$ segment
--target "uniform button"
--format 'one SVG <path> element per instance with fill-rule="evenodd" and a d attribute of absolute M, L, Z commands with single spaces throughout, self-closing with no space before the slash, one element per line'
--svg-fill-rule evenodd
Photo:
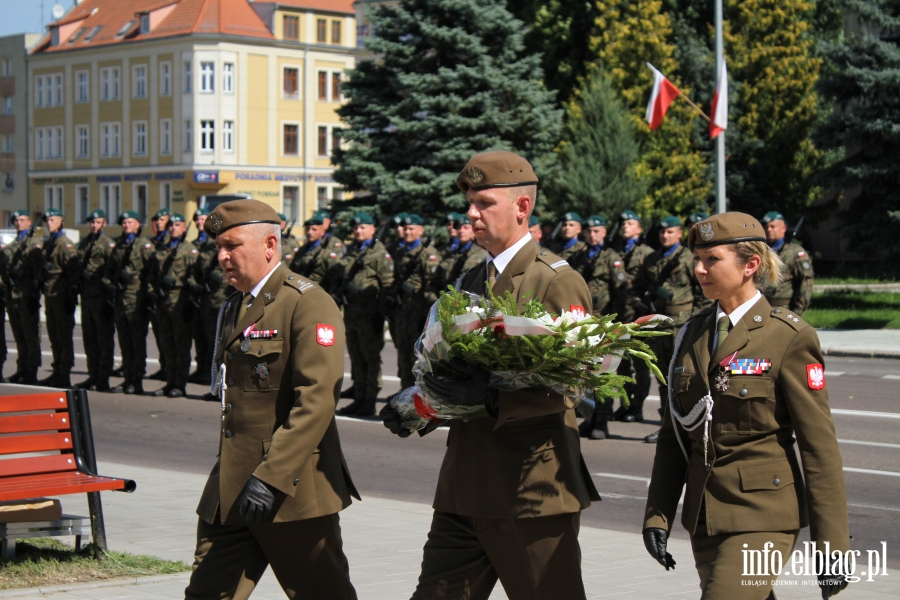
<path fill-rule="evenodd" d="M 229 403 L 228 402 L 225 406 L 224 411 L 225 413 L 229 413 L 232 409 L 233 408 L 231 404 Z"/>
<path fill-rule="evenodd" d="M 780 479 L 776 478 L 775 480 L 774 478 L 773 485 L 775 486 L 779 486 L 781 482 L 780 483 Z"/>
<path fill-rule="evenodd" d="M 228 377 L 227 383 L 229 386 L 234 384 L 234 380 L 233 377 Z"/>
<path fill-rule="evenodd" d="M 226 355 L 228 360 L 232 360 L 233 356 L 231 351 L 228 351 Z"/>
<path fill-rule="evenodd" d="M 746 389 L 741 389 L 739 393 L 741 397 L 743 397 L 747 396 L 748 392 L 749 391 L 745 388 Z"/>
<path fill-rule="evenodd" d="M 299 479 L 296 479 L 293 481 L 293 485 L 296 486 L 298 485 L 299 481 Z"/>
<path fill-rule="evenodd" d="M 535 452 L 537 450 L 537 446 L 533 444 L 529 447 L 529 451 L 531 452 Z"/>
<path fill-rule="evenodd" d="M 233 433 L 229 430 L 231 429 L 226 429 L 224 434 L 226 438 L 228 438 L 232 437 Z"/>

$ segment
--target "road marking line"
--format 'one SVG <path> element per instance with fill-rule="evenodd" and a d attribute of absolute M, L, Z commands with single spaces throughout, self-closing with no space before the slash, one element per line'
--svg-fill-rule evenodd
<path fill-rule="evenodd" d="M 881 378 L 883 379 L 894 380 L 900 380 L 900 375 L 885 375 Z"/>
<path fill-rule="evenodd" d="M 633 476 L 611 473 L 606 473 L 602 472 L 600 473 L 593 473 L 594 476 L 601 477 L 630 480 L 638 481 L 647 483 L 649 486 L 650 478 L 646 477 Z"/>
<path fill-rule="evenodd" d="M 86 354 L 80 353 L 74 353 L 73 356 L 77 359 L 87 359 Z M 154 363 L 158 364 L 160 360 L 148 357 L 146 360 L 147 363 Z M 41 351 L 41 356 L 45 356 L 52 357 L 52 351 Z M 17 349 L 13 348 L 8 349 L 8 353 L 13 353 L 18 354 Z M 118 355 L 113 356 L 114 361 L 121 361 L 122 357 Z M 190 365 L 196 367 L 196 361 L 191 361 Z"/>
<path fill-rule="evenodd" d="M 870 417 L 900 419 L 900 413 L 879 412 L 871 411 L 864 411 L 844 409 L 831 409 L 832 414 L 846 416 Z"/>
<path fill-rule="evenodd" d="M 841 376 L 845 374 L 845 372 L 830 371 L 826 370 L 825 373 L 826 377 L 834 377 Z"/>
<path fill-rule="evenodd" d="M 881 470 L 864 469 L 848 467 L 843 467 L 844 471 L 856 473 L 876 475 L 898 477 L 900 477 L 900 472 L 885 471 Z"/>
<path fill-rule="evenodd" d="M 854 503 L 848 503 L 848 506 L 853 507 L 866 508 L 889 511 L 900 512 L 900 508 L 875 505 L 864 504 Z"/>
<path fill-rule="evenodd" d="M 900 444 L 885 443 L 873 442 L 854 440 L 838 439 L 839 443 L 868 446 L 890 448 L 900 449 Z"/>

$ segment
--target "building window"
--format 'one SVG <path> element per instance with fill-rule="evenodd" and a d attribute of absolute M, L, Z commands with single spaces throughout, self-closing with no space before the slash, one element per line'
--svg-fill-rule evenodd
<path fill-rule="evenodd" d="M 215 70 L 213 62 L 201 62 L 201 92 L 208 93 L 214 92 L 214 74 Z"/>
<path fill-rule="evenodd" d="M 86 125 L 78 125 L 76 128 L 76 154 L 77 158 L 85 159 L 89 157 L 89 127 Z"/>
<path fill-rule="evenodd" d="M 35 148 L 35 160 L 41 160 L 59 159 L 63 158 L 63 127 L 45 127 L 36 129 Z"/>
<path fill-rule="evenodd" d="M 104 101 L 119 100 L 119 67 L 113 67 L 111 68 L 105 68 L 100 70 L 100 99 Z"/>
<path fill-rule="evenodd" d="M 284 68 L 283 73 L 283 82 L 284 98 L 299 98 L 299 70 L 296 68 Z"/>
<path fill-rule="evenodd" d="M 225 152 L 234 152 L 234 121 L 223 121 L 222 150 Z"/>
<path fill-rule="evenodd" d="M 171 62 L 160 62 L 160 96 L 171 96 Z"/>
<path fill-rule="evenodd" d="M 192 93 L 192 64 L 189 60 L 184 63 L 184 93 Z"/>
<path fill-rule="evenodd" d="M 108 216 L 118 216 L 121 212 L 121 185 L 117 183 L 115 184 L 101 184 L 100 189 L 101 200 L 100 202 L 101 208 L 105 211 Z"/>
<path fill-rule="evenodd" d="M 234 93 L 234 63 L 223 63 L 223 82 L 222 89 L 223 93 L 230 94 Z"/>
<path fill-rule="evenodd" d="M 5 153 L 14 153 L 14 139 L 13 135 L 6 135 L 4 143 Z"/>
<path fill-rule="evenodd" d="M 147 69 L 146 65 L 137 65 L 133 67 L 132 74 L 133 77 L 132 82 L 132 94 L 134 98 L 145 98 L 147 95 Z"/>
<path fill-rule="evenodd" d="M 4 76 L 13 76 L 13 70 L 12 59 L 6 58 L 8 59 L 4 59 Z"/>
<path fill-rule="evenodd" d="M 192 152 L 192 121 L 190 120 L 185 121 L 184 134 L 184 152 Z"/>
<path fill-rule="evenodd" d="M 44 132 L 43 128 L 37 128 L 35 131 L 35 160 L 44 160 Z"/>
<path fill-rule="evenodd" d="M 295 16 L 286 16 L 283 17 L 283 35 L 284 39 L 298 41 L 299 39 L 299 17 Z"/>
<path fill-rule="evenodd" d="M 327 23 L 326 19 L 317 19 L 317 42 L 322 43 L 326 43 L 326 33 Z"/>
<path fill-rule="evenodd" d="M 341 44 L 341 22 L 333 19 L 332 24 L 331 42 L 334 44 Z"/>
<path fill-rule="evenodd" d="M 48 185 L 44 187 L 44 204 L 45 210 L 52 208 L 62 210 L 63 208 L 63 186 L 59 185 Z"/>
<path fill-rule="evenodd" d="M 317 189 L 317 203 L 319 207 L 327 207 L 328 203 L 328 188 L 324 186 L 318 186 Z"/>
<path fill-rule="evenodd" d="M 171 145 L 172 123 L 171 119 L 162 119 L 160 122 L 160 154 L 165 155 L 171 154 Z"/>
<path fill-rule="evenodd" d="M 200 122 L 201 126 L 201 142 L 200 151 L 213 151 L 215 148 L 214 144 L 215 132 L 215 123 L 211 120 L 203 120 Z"/>
<path fill-rule="evenodd" d="M 160 208 L 168 209 L 171 214 L 172 204 L 172 186 L 171 182 L 163 182 L 160 187 Z"/>
<path fill-rule="evenodd" d="M 41 75 L 35 78 L 35 107 L 43 107 L 44 87 L 44 79 Z"/>
<path fill-rule="evenodd" d="M 328 100 L 328 73 L 324 71 L 318 71 L 318 100 Z"/>
<path fill-rule="evenodd" d="M 101 145 L 101 156 L 106 157 L 115 157 L 120 155 L 120 125 L 117 121 L 116 123 L 100 123 Z M 107 213 L 110 214 L 119 214 L 117 213 Z"/>
<path fill-rule="evenodd" d="M 53 77 L 54 85 L 54 105 L 59 106 L 63 105 L 63 78 L 62 74 L 58 74 Z"/>
<path fill-rule="evenodd" d="M 328 156 L 328 128 L 324 126 L 320 126 L 318 129 L 318 156 Z"/>
<path fill-rule="evenodd" d="M 283 191 L 283 202 L 282 211 L 287 218 L 288 222 L 301 220 L 300 199 L 300 188 L 297 186 L 284 186 Z"/>
<path fill-rule="evenodd" d="M 90 212 L 89 195 L 89 186 L 83 185 L 75 186 L 76 208 L 76 223 L 82 223 Z M 109 216 L 114 219 L 115 219 L 115 216 Z"/>
<path fill-rule="evenodd" d="M 62 159 L 64 154 L 63 147 L 63 127 L 50 128 L 53 133 L 53 156 L 58 159 Z"/>
<path fill-rule="evenodd" d="M 89 101 L 89 73 L 86 71 L 79 71 L 75 73 L 76 83 L 76 102 L 81 103 L 85 103 Z"/>
<path fill-rule="evenodd" d="M 13 115 L 13 99 L 11 96 L 5 98 L 4 107 L 4 114 L 9 115 Z"/>
<path fill-rule="evenodd" d="M 133 199 L 133 210 L 137 211 L 140 216 L 140 221 L 145 222 L 147 214 L 147 183 L 135 183 L 133 188 L 134 192 Z"/>
<path fill-rule="evenodd" d="M 299 126 L 295 124 L 286 124 L 284 127 L 284 133 L 283 137 L 284 141 L 283 146 L 285 155 L 299 155 L 299 144 L 298 140 Z"/>
<path fill-rule="evenodd" d="M 340 89 L 341 83 L 341 74 L 338 72 L 333 72 L 331 75 L 332 79 L 331 100 L 336 101 L 341 101 L 341 93 Z"/>
<path fill-rule="evenodd" d="M 147 121 L 137 121 L 133 123 L 133 156 L 146 156 L 147 152 Z"/>

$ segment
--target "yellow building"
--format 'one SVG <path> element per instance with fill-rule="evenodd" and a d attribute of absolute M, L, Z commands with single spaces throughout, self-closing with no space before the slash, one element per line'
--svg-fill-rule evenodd
<path fill-rule="evenodd" d="M 32 210 L 54 206 L 67 212 L 67 226 L 81 225 L 86 215 L 96 208 L 104 208 L 112 222 L 121 211 L 135 209 L 146 219 L 162 206 L 191 217 L 202 195 L 245 193 L 267 202 L 299 223 L 341 195 L 341 187 L 332 180 L 331 150 L 340 140 L 340 122 L 335 111 L 342 101 L 339 85 L 345 70 L 354 67 L 356 24 L 351 0 L 282 0 L 275 2 L 240 0 L 85 0 L 56 22 L 29 56 L 30 143 L 28 172 Z"/>

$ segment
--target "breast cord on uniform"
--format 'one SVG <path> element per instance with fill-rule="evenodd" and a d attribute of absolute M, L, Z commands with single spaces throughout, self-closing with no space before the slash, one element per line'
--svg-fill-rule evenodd
<path fill-rule="evenodd" d="M 220 373 L 216 365 L 216 359 L 218 355 L 218 349 L 220 345 L 220 336 L 224 313 L 231 306 L 231 301 L 226 301 L 220 308 L 217 316 L 215 338 L 211 364 L 210 366 L 211 370 L 210 374 L 211 378 L 210 390 L 213 395 L 217 395 L 220 388 L 224 383 L 224 372 Z"/>
<path fill-rule="evenodd" d="M 695 405 L 687 415 L 682 415 L 675 404 L 675 392 L 672 383 L 674 376 L 675 362 L 677 361 L 683 340 L 689 328 L 688 322 L 678 334 L 674 348 L 673 358 L 668 368 L 668 398 L 670 413 L 672 417 L 675 435 L 686 461 L 689 461 L 689 456 L 678 431 L 678 423 L 687 431 L 692 431 L 703 424 L 704 428 L 703 440 L 704 444 L 704 463 L 708 471 L 710 467 L 708 460 L 709 434 L 709 425 L 712 420 L 712 413 L 714 402 L 710 391 Z"/>

